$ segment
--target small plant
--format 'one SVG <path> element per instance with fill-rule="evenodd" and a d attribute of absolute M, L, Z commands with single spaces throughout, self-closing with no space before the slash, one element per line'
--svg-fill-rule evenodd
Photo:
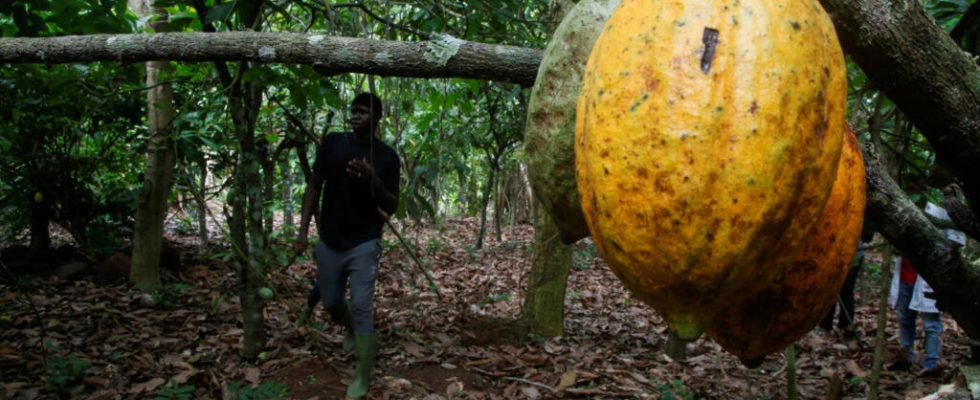
<path fill-rule="evenodd" d="M 186 283 L 178 282 L 178 283 L 163 286 L 151 292 L 150 297 L 153 305 L 164 308 L 171 308 L 177 305 L 181 297 L 185 295 L 190 286 Z"/>
<path fill-rule="evenodd" d="M 244 385 L 236 381 L 232 381 L 228 383 L 226 400 L 274 400 L 282 398 L 288 395 L 288 388 L 283 384 L 276 381 L 270 381 L 264 382 L 255 387 Z"/>
<path fill-rule="evenodd" d="M 597 251 L 595 245 L 590 243 L 582 249 L 576 250 L 573 254 L 573 265 L 577 270 L 586 271 L 591 268 L 591 264 L 595 257 Z"/>
<path fill-rule="evenodd" d="M 473 261 L 477 258 L 476 257 L 477 250 L 475 246 L 471 244 L 464 244 L 462 248 L 465 253 L 467 254 L 469 261 Z"/>
<path fill-rule="evenodd" d="M 59 393 L 67 393 L 70 386 L 78 381 L 81 377 L 83 373 L 91 364 L 89 361 L 82 359 L 73 354 L 65 354 L 56 343 L 48 341 L 44 341 L 44 347 L 50 353 L 45 359 L 45 368 L 48 375 L 46 381 L 48 388 Z"/>
<path fill-rule="evenodd" d="M 506 301 L 510 299 L 511 295 L 510 292 L 505 292 L 494 295 L 489 296 L 480 302 L 479 305 L 481 307 L 486 305 L 502 301 Z"/>
<path fill-rule="evenodd" d="M 569 293 L 569 298 L 572 300 L 580 300 L 583 295 L 583 291 L 579 290 L 574 290 Z"/>
<path fill-rule="evenodd" d="M 185 385 L 177 384 L 174 380 L 170 380 L 166 385 L 162 386 L 157 394 L 154 398 L 154 400 L 187 400 L 191 399 L 195 388 L 194 385 L 190 384 Z"/>
<path fill-rule="evenodd" d="M 441 239 L 437 237 L 433 237 L 427 242 L 426 247 L 426 251 L 431 254 L 434 253 L 438 253 L 444 249 L 446 245 Z"/>
<path fill-rule="evenodd" d="M 660 391 L 661 399 L 666 400 L 676 400 L 680 399 L 687 400 L 694 400 L 694 395 L 684 384 L 680 379 L 676 379 L 668 384 L 655 385 L 656 389 Z"/>
<path fill-rule="evenodd" d="M 528 332 L 527 334 L 527 338 L 531 341 L 539 343 L 544 343 L 546 339 L 544 336 L 532 332 Z"/>

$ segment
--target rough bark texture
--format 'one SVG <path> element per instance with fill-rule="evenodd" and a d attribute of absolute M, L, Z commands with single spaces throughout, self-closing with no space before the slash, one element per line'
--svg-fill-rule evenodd
<path fill-rule="evenodd" d="M 864 151 L 866 160 L 869 216 L 887 240 L 916 266 L 919 272 L 934 289 L 938 308 L 951 314 L 968 335 L 973 338 L 980 338 L 980 296 L 976 296 L 976 288 L 980 287 L 980 271 L 966 262 L 960 254 L 959 247 L 944 236 L 911 201 L 882 167 L 876 151 L 866 145 Z"/>
<path fill-rule="evenodd" d="M 911 119 L 932 145 L 938 156 L 954 166 L 958 177 L 964 182 L 964 192 L 976 214 L 980 214 L 980 170 L 975 164 L 980 158 L 980 68 L 924 11 L 918 2 L 910 0 L 821 0 L 822 5 L 830 13 L 845 51 L 850 54 L 880 90 L 887 94 Z"/>
<path fill-rule="evenodd" d="M 267 63 L 288 63 L 313 64 L 320 73 L 327 75 L 356 72 L 380 75 L 430 78 L 455 77 L 507 81 L 531 87 L 541 58 L 541 50 L 526 48 L 470 42 L 448 37 L 422 42 L 389 41 L 283 32 L 235 32 L 217 33 L 184 32 L 178 33 L 68 36 L 43 38 L 0 38 L 0 63 L 45 63 L 50 64 L 99 61 L 135 62 L 157 60 L 196 62 L 219 61 L 251 61 Z"/>
<path fill-rule="evenodd" d="M 175 144 L 171 131 L 171 123 L 174 117 L 173 94 L 172 85 L 168 82 L 172 69 L 169 61 L 151 61 L 146 63 L 147 102 L 148 118 L 147 122 L 149 135 L 146 168 L 135 219 L 130 280 L 137 287 L 150 288 L 160 286 L 160 258 L 164 221 L 167 209 L 167 201 L 172 185 L 176 154 Z M 138 15 L 154 14 L 159 18 L 149 23 L 150 28 L 160 32 L 167 29 L 167 12 L 161 8 L 150 7 L 149 2 L 145 1 L 140 5 Z"/>
<path fill-rule="evenodd" d="M 549 213 L 544 210 L 539 200 L 534 200 L 534 212 L 535 246 L 523 310 L 530 331 L 546 337 L 563 335 L 563 314 L 569 268 L 572 263 L 572 248 L 561 242 L 557 226 Z"/>

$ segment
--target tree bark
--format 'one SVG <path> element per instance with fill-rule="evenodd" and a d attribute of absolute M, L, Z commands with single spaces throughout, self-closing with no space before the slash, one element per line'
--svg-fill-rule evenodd
<path fill-rule="evenodd" d="M 377 40 L 284 32 L 227 32 L 221 33 L 182 32 L 176 33 L 110 35 L 106 34 L 39 38 L 0 38 L 0 63 L 42 63 L 51 64 L 99 61 L 136 62 L 158 60 L 193 62 L 224 61 L 250 61 L 266 63 L 285 63 L 312 64 L 320 74 L 329 75 L 356 72 L 378 75 L 428 78 L 455 77 L 503 81 L 529 86 L 533 85 L 542 50 L 480 43 L 447 38 L 416 42 Z"/>
<path fill-rule="evenodd" d="M 199 236 L 201 243 L 206 245 L 209 242 L 207 224 L 207 216 L 209 212 L 206 199 L 207 193 L 207 183 L 208 167 L 206 154 L 202 151 L 199 158 L 200 176 L 199 185 L 197 189 L 198 193 L 195 197 L 198 209 L 198 214 Z"/>
<path fill-rule="evenodd" d="M 175 114 L 173 103 L 172 85 L 168 81 L 173 70 L 169 61 L 148 61 L 146 65 L 147 102 L 148 150 L 143 186 L 140 195 L 135 219 L 130 280 L 136 287 L 151 288 L 160 286 L 160 257 L 163 233 L 163 226 L 167 208 L 167 202 L 172 185 L 176 154 L 171 124 Z M 167 27 L 167 12 L 162 8 L 151 6 L 148 0 L 144 0 L 139 6 L 138 15 L 153 15 L 158 18 L 148 24 L 150 28 L 157 31 L 165 31 Z"/>
<path fill-rule="evenodd" d="M 980 270 L 969 265 L 961 256 L 958 245 L 948 240 L 915 205 L 884 170 L 874 149 L 867 145 L 863 148 L 867 172 L 868 202 L 868 214 L 885 238 L 916 266 L 918 271 L 934 290 L 938 309 L 950 313 L 958 323 L 971 338 L 980 338 L 980 296 L 976 296 L 976 288 L 980 286 Z"/>
<path fill-rule="evenodd" d="M 531 332 L 547 337 L 562 335 L 565 297 L 570 266 L 572 262 L 572 248 L 559 240 L 557 228 L 551 216 L 541 205 L 539 200 L 533 198 L 535 243 L 523 309 L 523 313 Z"/>
<path fill-rule="evenodd" d="M 476 247 L 478 249 L 482 249 L 486 232 L 486 224 L 489 202 L 491 197 L 491 193 L 494 189 L 496 181 L 497 168 L 494 163 L 491 163 L 490 172 L 481 204 L 481 218 Z"/>
<path fill-rule="evenodd" d="M 879 89 L 888 95 L 906 114 L 926 137 L 939 157 L 954 166 L 955 173 L 964 183 L 964 192 L 975 214 L 980 215 L 980 170 L 975 164 L 980 156 L 980 69 L 967 53 L 927 15 L 918 2 L 911 0 L 821 0 L 822 5 L 830 13 L 843 46 Z"/>

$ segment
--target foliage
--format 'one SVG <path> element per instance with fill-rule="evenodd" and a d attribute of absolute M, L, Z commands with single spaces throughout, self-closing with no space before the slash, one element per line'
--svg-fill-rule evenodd
<path fill-rule="evenodd" d="M 44 341 L 44 347 L 49 353 L 45 360 L 45 368 L 47 376 L 45 381 L 49 389 L 62 393 L 66 393 L 72 385 L 78 382 L 84 372 L 91 364 L 89 361 L 79 358 L 76 354 L 64 352 L 57 343 L 49 341 Z"/>
<path fill-rule="evenodd" d="M 660 384 L 656 385 L 656 389 L 660 392 L 661 400 L 675 400 L 679 399 L 684 400 L 694 400 L 694 394 L 684 385 L 683 381 L 679 379 L 676 379 L 667 384 Z"/>
<path fill-rule="evenodd" d="M 284 384 L 274 381 L 266 381 L 254 387 L 242 384 L 237 381 L 232 381 L 228 384 L 226 400 L 273 400 L 282 398 L 288 395 L 288 389 Z"/>
<path fill-rule="evenodd" d="M 187 400 L 191 399 L 195 388 L 193 384 L 178 384 L 175 380 L 170 380 L 166 385 L 162 386 L 154 398 L 154 400 Z"/>

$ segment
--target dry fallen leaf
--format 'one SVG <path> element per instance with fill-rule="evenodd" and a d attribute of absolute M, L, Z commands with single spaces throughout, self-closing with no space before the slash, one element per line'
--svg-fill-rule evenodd
<path fill-rule="evenodd" d="M 245 380 L 253 384 L 258 384 L 261 379 L 261 371 L 257 368 L 248 368 L 244 370 Z"/>
<path fill-rule="evenodd" d="M 159 386 L 167 382 L 162 378 L 157 377 L 149 380 L 145 382 L 134 385 L 130 388 L 129 392 L 130 394 L 149 393 L 156 389 Z"/>
<path fill-rule="evenodd" d="M 579 374 L 573 370 L 564 373 L 561 377 L 558 385 L 556 386 L 555 391 L 558 392 L 562 391 L 574 385 Z"/>

